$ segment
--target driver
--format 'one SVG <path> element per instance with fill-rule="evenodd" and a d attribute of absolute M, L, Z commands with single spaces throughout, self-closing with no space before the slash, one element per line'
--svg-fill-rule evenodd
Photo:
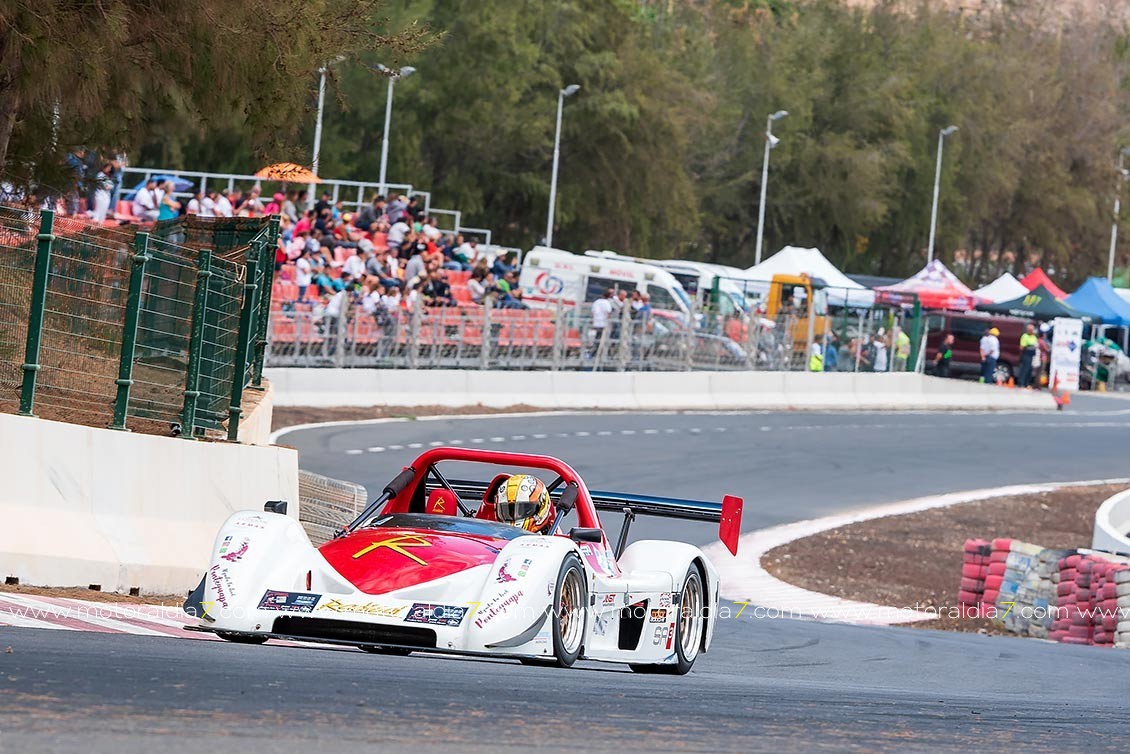
<path fill-rule="evenodd" d="M 513 474 L 498 487 L 495 497 L 496 518 L 500 521 L 534 533 L 548 533 L 556 517 L 556 511 L 546 487 L 540 479 L 534 476 L 525 474 Z"/>

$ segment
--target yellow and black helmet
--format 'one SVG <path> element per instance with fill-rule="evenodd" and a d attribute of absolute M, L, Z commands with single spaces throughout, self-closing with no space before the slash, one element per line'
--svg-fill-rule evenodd
<path fill-rule="evenodd" d="M 514 474 L 498 487 L 495 500 L 496 517 L 500 522 L 507 523 L 531 532 L 540 532 L 553 524 L 554 508 L 545 484 L 537 477 L 525 474 Z"/>

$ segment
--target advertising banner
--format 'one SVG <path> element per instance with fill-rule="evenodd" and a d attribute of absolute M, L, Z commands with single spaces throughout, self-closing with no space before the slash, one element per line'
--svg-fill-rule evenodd
<path fill-rule="evenodd" d="M 1052 321 L 1054 332 L 1050 361 L 1049 385 L 1056 387 L 1060 390 L 1075 391 L 1079 390 L 1079 373 L 1081 360 L 1083 323 L 1080 319 L 1057 318 Z"/>

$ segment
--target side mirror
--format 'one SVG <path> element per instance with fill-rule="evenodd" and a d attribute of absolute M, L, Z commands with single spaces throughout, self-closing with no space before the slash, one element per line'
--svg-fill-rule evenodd
<path fill-rule="evenodd" d="M 569 533 L 569 538 L 574 541 L 578 542 L 601 543 L 603 536 L 602 530 L 598 528 L 581 528 L 573 527 Z"/>
<path fill-rule="evenodd" d="M 264 506 L 264 511 L 267 512 L 276 513 L 282 515 L 286 515 L 288 505 L 287 501 L 279 500 L 274 501 L 267 501 Z"/>

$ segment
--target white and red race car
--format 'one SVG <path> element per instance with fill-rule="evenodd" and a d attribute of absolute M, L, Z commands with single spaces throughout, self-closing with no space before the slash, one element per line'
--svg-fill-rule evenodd
<path fill-rule="evenodd" d="M 211 563 L 201 583 L 184 604 L 186 612 L 200 620 L 195 628 L 238 642 L 259 643 L 273 638 L 353 645 L 370 652 L 404 654 L 415 651 L 511 657 L 527 662 L 570 666 L 579 659 L 626 663 L 635 670 L 684 674 L 711 644 L 719 598 L 718 573 L 700 549 L 681 542 L 642 540 L 625 547 L 629 527 L 636 514 L 720 522 L 720 539 L 736 554 L 742 499 L 729 496 L 717 503 L 589 491 L 580 476 L 564 462 L 550 456 L 446 447 L 428 450 L 400 473 L 355 521 L 318 549 L 313 546 L 297 521 L 285 515 L 285 503 L 268 503 L 264 512 L 242 511 L 231 515 L 217 536 Z M 494 493 L 515 468 L 543 474 L 558 514 L 547 537 L 494 521 Z M 507 468 L 490 481 L 449 481 L 441 469 L 469 463 Z M 624 512 L 624 523 L 615 547 L 607 539 L 596 511 Z M 561 523 L 573 513 L 576 525 L 565 531 Z"/>

